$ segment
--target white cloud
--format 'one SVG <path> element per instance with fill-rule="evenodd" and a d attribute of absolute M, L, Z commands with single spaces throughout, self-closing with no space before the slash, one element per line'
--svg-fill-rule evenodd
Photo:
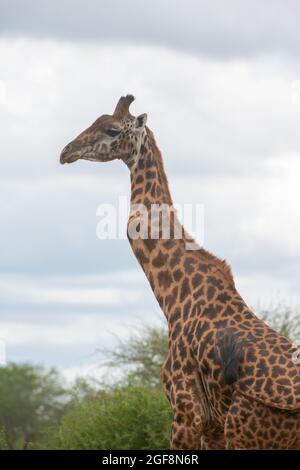
<path fill-rule="evenodd" d="M 134 288 L 122 287 L 114 288 L 97 286 L 94 279 L 94 288 L 80 286 L 77 279 L 76 287 L 68 285 L 67 280 L 55 284 L 50 278 L 51 284 L 49 286 L 49 279 L 43 280 L 2 276 L 0 279 L 0 298 L 3 303 L 16 305 L 21 304 L 30 304 L 51 305 L 55 304 L 59 306 L 67 305 L 72 306 L 76 305 L 85 306 L 120 306 L 129 303 L 140 303 L 144 296 L 144 290 L 140 287 L 134 286 Z M 88 282 L 83 280 L 84 285 Z"/>
<path fill-rule="evenodd" d="M 298 263 L 300 256 L 299 234 L 300 230 L 300 220 L 298 208 L 298 203 L 300 196 L 300 188 L 298 182 L 298 176 L 300 169 L 300 158 L 296 155 L 287 154 L 281 157 L 266 160 L 264 173 L 244 175 L 240 177 L 218 177 L 202 179 L 198 182 L 196 178 L 191 179 L 187 185 L 186 178 L 175 178 L 173 183 L 176 201 L 183 203 L 188 193 L 190 202 L 204 204 L 205 213 L 204 222 L 204 242 L 206 247 L 231 261 L 238 262 L 238 259 L 252 265 L 254 257 L 263 261 L 256 268 L 272 277 L 276 275 L 274 267 L 282 268 L 281 263 L 286 259 L 286 264 Z M 273 259 L 271 264 L 267 259 L 269 254 Z M 287 272 L 281 272 L 281 276 L 286 276 Z"/>
<path fill-rule="evenodd" d="M 283 247 L 287 254 L 292 257 L 297 255 L 299 261 L 300 251 L 300 240 L 299 236 L 300 230 L 299 204 L 300 192 L 299 180 L 300 168 L 300 159 L 298 155 L 287 155 L 283 159 L 272 159 L 269 163 L 271 169 L 269 178 L 267 178 L 261 186 L 256 197 L 259 201 L 257 208 L 247 219 L 240 221 L 240 225 L 244 233 L 253 239 L 253 244 L 257 243 L 261 240 L 268 240 L 269 245 L 275 245 L 279 250 Z"/>
<path fill-rule="evenodd" d="M 296 313 L 299 311 L 300 299 L 299 291 L 294 284 L 292 287 L 288 279 L 284 278 L 284 276 L 278 278 L 269 276 L 262 273 L 256 272 L 255 275 L 241 275 L 236 278 L 236 286 L 243 298 L 251 308 L 268 309 L 280 305 L 287 306 Z"/>
<path fill-rule="evenodd" d="M 80 316 L 74 316 L 59 324 L 29 323 L 23 322 L 0 322 L 1 339 L 6 342 L 8 348 L 11 346 L 37 344 L 53 348 L 58 347 L 66 347 L 83 346 L 88 347 L 89 354 L 93 353 L 97 347 L 102 347 L 114 342 L 113 334 L 122 338 L 128 336 L 129 326 L 128 318 L 122 320 L 120 316 L 104 314 L 98 316 L 94 315 L 83 314 Z"/>

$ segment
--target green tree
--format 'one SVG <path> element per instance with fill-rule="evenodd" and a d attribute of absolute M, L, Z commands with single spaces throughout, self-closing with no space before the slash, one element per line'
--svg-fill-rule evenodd
<path fill-rule="evenodd" d="M 67 396 L 65 390 L 62 388 L 58 374 L 55 370 L 46 371 L 42 368 L 24 364 L 21 365 L 12 363 L 7 366 L 0 368 L 0 428 L 2 432 L 0 439 L 9 449 L 26 449 L 29 444 L 40 438 L 45 427 L 51 423 L 57 423 L 61 417 L 66 405 Z"/>

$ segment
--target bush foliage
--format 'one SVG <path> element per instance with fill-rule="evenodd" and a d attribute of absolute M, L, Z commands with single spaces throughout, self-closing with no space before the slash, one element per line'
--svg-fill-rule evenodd
<path fill-rule="evenodd" d="M 99 392 L 96 396 L 87 398 L 81 402 L 77 402 L 71 410 L 65 415 L 59 428 L 49 434 L 49 447 L 57 449 L 164 449 L 168 446 L 171 419 L 168 403 L 161 390 L 136 385 Z"/>

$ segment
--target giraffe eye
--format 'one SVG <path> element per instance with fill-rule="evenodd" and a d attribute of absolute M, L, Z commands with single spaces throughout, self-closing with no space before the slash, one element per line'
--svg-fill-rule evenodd
<path fill-rule="evenodd" d="M 120 135 L 121 129 L 111 128 L 107 128 L 105 131 L 107 135 L 109 135 L 111 137 L 116 137 L 119 133 Z"/>

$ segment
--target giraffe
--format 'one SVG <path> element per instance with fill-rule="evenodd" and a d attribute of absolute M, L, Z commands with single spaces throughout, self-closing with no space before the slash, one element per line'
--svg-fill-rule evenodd
<path fill-rule="evenodd" d="M 120 98 L 112 115 L 103 115 L 64 148 L 60 156 L 60 163 L 70 163 L 82 159 L 101 162 L 121 159 L 130 170 L 131 182 L 131 209 L 127 229 L 130 245 L 147 278 L 168 323 L 169 339 L 168 353 L 161 372 L 165 392 L 172 408 L 171 449 L 225 449 L 228 445 L 234 449 L 285 449 L 300 448 L 300 367 L 295 360 L 295 347 L 290 340 L 280 335 L 257 317 L 246 304 L 236 289 L 231 269 L 225 260 L 221 260 L 197 244 L 192 251 L 186 248 L 191 239 L 180 223 L 174 209 L 162 158 L 152 132 L 146 124 L 147 114 L 142 114 L 135 118 L 128 110 L 134 98 L 131 94 Z M 148 228 L 132 237 L 132 227 L 141 229 L 141 205 L 145 207 L 148 221 L 153 207 L 167 206 L 170 210 L 171 231 L 168 237 L 163 237 L 159 213 L 154 211 L 154 219 L 159 228 L 155 238 Z M 179 226 L 182 237 L 174 236 Z"/>

